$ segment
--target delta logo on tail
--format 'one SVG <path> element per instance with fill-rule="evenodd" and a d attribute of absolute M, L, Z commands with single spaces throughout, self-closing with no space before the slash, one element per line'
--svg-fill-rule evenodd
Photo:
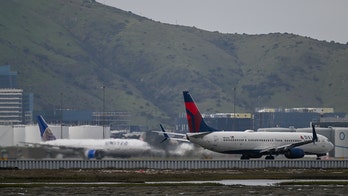
<path fill-rule="evenodd" d="M 184 91 L 183 93 L 186 111 L 189 130 L 192 133 L 203 132 L 207 131 L 208 132 L 217 131 L 217 130 L 213 128 L 208 126 L 203 119 L 203 118 L 200 112 L 193 99 L 190 95 L 188 91 Z"/>
<path fill-rule="evenodd" d="M 291 159 L 302 158 L 307 154 L 310 155 L 317 155 L 318 158 L 326 155 L 329 151 L 333 149 L 333 144 L 324 136 L 316 134 L 315 127 L 316 126 L 312 125 L 312 133 L 288 132 L 256 132 L 252 130 L 240 131 L 227 131 L 217 130 L 207 125 L 204 120 L 196 104 L 188 91 L 183 91 L 185 106 L 187 117 L 189 132 L 185 134 L 179 133 L 166 133 L 162 125 L 161 128 L 165 138 L 162 142 L 168 139 L 173 140 L 187 141 L 201 146 L 206 149 L 216 152 L 228 154 L 242 154 L 241 159 L 258 158 L 266 155 L 265 159 L 274 159 L 274 156 L 283 155 L 287 158 Z M 169 137 L 169 135 L 180 136 L 180 140 L 174 137 Z"/>

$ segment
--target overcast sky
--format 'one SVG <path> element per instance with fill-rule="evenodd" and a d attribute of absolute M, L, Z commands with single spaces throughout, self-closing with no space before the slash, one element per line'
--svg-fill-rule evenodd
<path fill-rule="evenodd" d="M 97 0 L 98 2 L 118 8 L 126 11 L 130 11 L 138 15 L 142 16 L 165 23 L 191 26 L 210 31 L 218 31 L 222 33 L 228 33 L 265 34 L 277 32 L 283 33 L 286 32 L 309 37 L 320 40 L 334 41 L 346 44 L 348 41 L 348 0 Z"/>

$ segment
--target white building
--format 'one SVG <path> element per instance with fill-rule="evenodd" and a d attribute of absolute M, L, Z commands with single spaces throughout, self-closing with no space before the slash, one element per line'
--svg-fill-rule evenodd
<path fill-rule="evenodd" d="M 23 90 L 21 89 L 0 89 L 0 124 L 19 124 L 23 122 L 23 108 L 22 104 L 23 96 Z"/>
<path fill-rule="evenodd" d="M 38 125 L 0 125 L 0 147 L 17 146 L 23 146 L 27 143 L 36 143 L 41 142 L 41 139 Z M 75 126 L 69 127 L 57 125 L 50 125 L 51 130 L 57 139 L 95 139 L 110 138 L 110 127 L 94 126 Z M 102 133 L 104 129 L 104 134 Z"/>

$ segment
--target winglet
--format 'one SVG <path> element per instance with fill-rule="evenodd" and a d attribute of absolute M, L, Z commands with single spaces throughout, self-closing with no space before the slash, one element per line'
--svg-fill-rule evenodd
<path fill-rule="evenodd" d="M 43 142 L 44 141 L 56 140 L 56 138 L 53 134 L 51 130 L 49 128 L 47 124 L 41 115 L 37 116 L 37 119 L 40 131 L 40 135 Z"/>
<path fill-rule="evenodd" d="M 164 136 L 164 139 L 160 142 L 162 143 L 168 139 L 170 139 L 169 135 L 167 134 L 163 126 L 162 125 L 161 123 L 160 126 Z"/>
<path fill-rule="evenodd" d="M 312 122 L 312 134 L 313 132 L 312 142 L 314 143 L 318 141 L 318 139 L 315 128 L 315 126 Z"/>

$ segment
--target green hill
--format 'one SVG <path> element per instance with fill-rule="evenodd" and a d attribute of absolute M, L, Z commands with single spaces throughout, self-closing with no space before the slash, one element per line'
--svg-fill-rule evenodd
<path fill-rule="evenodd" d="M 273 107 L 334 107 L 337 112 L 348 112 L 348 107 L 345 101 L 348 97 L 348 88 L 346 83 L 348 56 L 348 45 L 321 41 L 296 35 L 278 33 L 263 35 L 222 34 L 217 32 L 210 32 L 191 27 L 164 24 L 117 9 L 105 6 L 93 1 L 81 0 L 9 0 L 2 2 L 0 8 L 0 65 L 11 65 L 13 70 L 18 72 L 18 82 L 20 87 L 35 94 L 35 110 L 52 110 L 59 107 L 63 92 L 64 108 L 102 110 L 102 85 L 106 86 L 106 111 L 131 111 L 133 124 L 144 125 L 156 128 L 160 122 L 173 126 L 179 113 L 184 111 L 182 90 L 190 90 L 203 112 L 233 112 L 234 87 L 236 90 L 236 112 L 251 112 L 256 107 L 268 106 Z"/>

